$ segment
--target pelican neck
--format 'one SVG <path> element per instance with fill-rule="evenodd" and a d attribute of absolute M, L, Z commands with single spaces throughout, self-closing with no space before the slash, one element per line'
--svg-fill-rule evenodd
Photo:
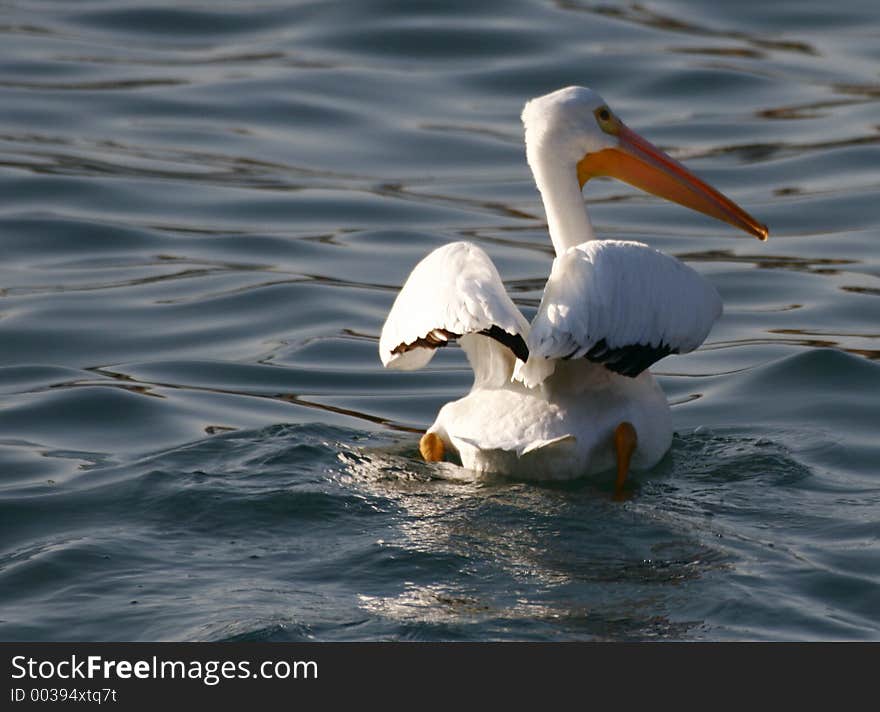
<path fill-rule="evenodd" d="M 547 219 L 550 237 L 558 258 L 571 247 L 596 238 L 586 208 L 578 181 L 576 165 L 552 160 L 545 156 L 535 156 L 530 151 L 529 160 L 537 187 L 541 195 Z"/>

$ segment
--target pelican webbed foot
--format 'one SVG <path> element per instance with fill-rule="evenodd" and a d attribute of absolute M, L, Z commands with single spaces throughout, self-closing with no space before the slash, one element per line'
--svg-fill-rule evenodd
<path fill-rule="evenodd" d="M 427 432 L 420 438 L 419 449 L 424 460 L 428 462 L 435 462 L 444 460 L 445 446 L 442 439 L 435 433 L 431 432 Z"/>
<path fill-rule="evenodd" d="M 632 455 L 636 448 L 638 440 L 635 428 L 630 422 L 624 421 L 615 428 L 614 435 L 614 442 L 617 460 L 617 476 L 615 488 L 615 497 L 618 498 L 622 495 L 624 486 L 628 475 L 630 463 Z"/>

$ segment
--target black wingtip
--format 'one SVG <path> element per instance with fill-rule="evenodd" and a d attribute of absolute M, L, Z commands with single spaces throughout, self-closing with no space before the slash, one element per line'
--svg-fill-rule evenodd
<path fill-rule="evenodd" d="M 601 364 L 613 372 L 629 377 L 635 378 L 652 365 L 666 356 L 678 352 L 662 342 L 657 346 L 642 344 L 633 344 L 615 348 L 609 348 L 606 341 L 603 339 L 598 342 L 583 356 L 589 360 Z"/>
<path fill-rule="evenodd" d="M 458 339 L 462 335 L 443 329 L 434 329 L 423 337 L 418 338 L 412 342 L 408 343 L 401 343 L 391 350 L 391 353 L 395 355 L 405 353 L 416 348 L 427 348 L 434 349 L 447 346 L 450 340 Z"/>
<path fill-rule="evenodd" d="M 407 352 L 416 348 L 427 348 L 434 349 L 447 346 L 450 341 L 459 338 L 463 335 L 443 329 L 434 329 L 425 336 L 408 343 L 401 343 L 390 352 L 395 355 Z M 518 334 L 511 334 L 496 325 L 492 326 L 476 333 L 484 335 L 497 341 L 512 351 L 515 356 L 524 362 L 528 360 L 529 350 L 522 336 Z"/>
<path fill-rule="evenodd" d="M 528 361 L 529 351 L 524 339 L 518 334 L 512 334 L 507 332 L 496 325 L 492 326 L 479 332 L 497 341 L 506 347 L 510 349 L 517 358 L 524 362 Z"/>

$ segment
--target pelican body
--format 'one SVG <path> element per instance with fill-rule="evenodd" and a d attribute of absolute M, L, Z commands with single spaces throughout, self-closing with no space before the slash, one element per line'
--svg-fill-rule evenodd
<path fill-rule="evenodd" d="M 726 222 L 764 240 L 768 230 L 746 212 L 626 126 L 595 91 L 582 87 L 569 87 L 529 101 L 522 112 L 527 159 L 543 201 L 555 257 L 539 308 L 530 325 L 509 297 L 496 268 L 483 250 L 468 242 L 455 242 L 432 251 L 414 268 L 395 301 L 381 333 L 379 351 L 384 366 L 407 370 L 426 366 L 437 348 L 457 339 L 474 371 L 474 384 L 467 396 L 444 405 L 421 441 L 420 450 L 427 461 L 456 457 L 463 467 L 479 473 L 499 473 L 527 479 L 568 479 L 617 469 L 617 486 L 620 490 L 630 468 L 641 470 L 653 467 L 669 449 L 672 437 L 671 413 L 665 395 L 648 368 L 664 356 L 692 351 L 705 339 L 722 310 L 721 298 L 711 284 L 682 262 L 639 242 L 596 239 L 582 197 L 582 188 L 591 177 L 610 176 Z"/>

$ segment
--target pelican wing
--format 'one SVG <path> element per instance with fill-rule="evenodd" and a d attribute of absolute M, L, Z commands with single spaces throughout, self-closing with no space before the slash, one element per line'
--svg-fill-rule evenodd
<path fill-rule="evenodd" d="M 456 242 L 434 250 L 415 267 L 397 297 L 383 327 L 379 348 L 381 360 L 386 367 L 408 370 L 420 369 L 430 361 L 436 348 L 446 346 L 451 340 L 469 336 L 461 342 L 474 366 L 477 354 L 482 358 L 486 339 L 474 339 L 471 335 L 488 337 L 491 353 L 495 351 L 494 342 L 500 343 L 522 361 L 529 358 L 525 338 L 528 332 L 528 323 L 508 296 L 496 268 L 483 250 L 468 242 Z"/>
<path fill-rule="evenodd" d="M 605 241 L 586 242 L 571 248 L 555 259 L 538 312 L 532 322 L 528 345 L 533 355 L 550 359 L 587 358 L 623 375 L 634 377 L 666 355 L 692 351 L 703 342 L 722 310 L 721 300 L 714 287 L 693 270 L 676 259 L 639 242 Z"/>

